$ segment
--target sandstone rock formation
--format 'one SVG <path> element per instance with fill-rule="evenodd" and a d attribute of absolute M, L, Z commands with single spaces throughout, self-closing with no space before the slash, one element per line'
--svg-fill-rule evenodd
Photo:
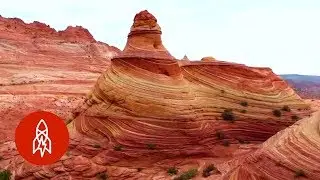
<path fill-rule="evenodd" d="M 209 57 L 204 57 L 200 60 L 203 62 L 209 62 L 216 61 L 216 59 L 211 56 L 207 56 Z"/>
<path fill-rule="evenodd" d="M 246 160 L 240 159 L 250 154 L 255 157 L 260 150 L 260 144 L 281 130 L 293 124 L 298 120 L 291 116 L 307 117 L 311 112 L 308 105 L 278 76 L 273 73 L 271 69 L 265 68 L 248 67 L 242 64 L 218 61 L 211 61 L 207 62 L 197 61 L 182 65 L 170 54 L 161 42 L 161 30 L 155 17 L 147 11 L 142 11 L 135 16 L 124 50 L 112 59 L 110 64 L 98 79 L 92 91 L 87 97 L 84 103 L 75 110 L 75 117 L 68 125 L 70 136 L 70 145 L 68 153 L 58 162 L 51 166 L 45 167 L 35 167 L 26 163 L 17 154 L 11 153 L 6 166 L 13 171 L 16 179 L 30 178 L 75 179 L 92 179 L 109 176 L 110 179 L 171 179 L 167 172 L 168 167 L 177 167 L 179 171 L 175 178 L 192 167 L 199 171 L 197 178 L 201 178 L 201 171 L 206 169 L 209 164 L 214 163 L 218 169 L 215 173 L 209 172 L 210 179 L 231 179 L 237 177 L 249 177 L 242 174 L 238 176 L 238 162 Z M 263 177 L 264 173 L 251 169 Z M 248 167 L 256 167 L 248 163 Z M 277 109 L 280 114 L 274 113 Z"/>
<path fill-rule="evenodd" d="M 262 147 L 255 152 L 244 157 L 239 158 L 223 165 L 221 167 L 226 173 L 223 179 L 237 180 L 248 179 L 279 179 L 283 180 L 299 178 L 305 179 L 320 180 L 320 110 L 311 116 L 300 121 L 282 131 L 279 132 L 264 143 L 263 143 Z"/>
<path fill-rule="evenodd" d="M 189 64 L 190 62 L 189 58 L 188 58 L 186 54 L 182 59 L 178 61 L 179 65 L 181 66 Z"/>
<path fill-rule="evenodd" d="M 110 63 L 110 58 L 121 52 L 116 48 L 108 45 L 104 43 L 98 42 L 93 38 L 89 31 L 81 27 L 69 27 L 64 31 L 57 31 L 45 24 L 36 21 L 32 23 L 28 24 L 17 18 L 8 18 L 0 17 L 0 120 L 0 143 L 13 139 L 13 130 L 21 119 L 28 113 L 41 109 L 53 112 L 67 120 L 70 113 L 79 103 L 83 101 L 85 94 L 89 92 L 99 75 Z"/>

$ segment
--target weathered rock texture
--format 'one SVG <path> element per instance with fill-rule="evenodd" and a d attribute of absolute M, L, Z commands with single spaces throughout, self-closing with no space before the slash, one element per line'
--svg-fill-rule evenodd
<path fill-rule="evenodd" d="M 13 130 L 17 125 L 20 119 L 31 112 L 41 109 L 53 112 L 67 120 L 69 112 L 77 106 L 84 99 L 84 95 L 89 92 L 100 74 L 110 63 L 110 58 L 121 52 L 116 48 L 108 45 L 104 43 L 98 42 L 93 38 L 89 31 L 81 27 L 69 27 L 64 31 L 57 31 L 44 24 L 39 22 L 35 22 L 28 24 L 17 18 L 5 18 L 0 16 L 0 120 L 0 143 L 13 139 Z"/>
<path fill-rule="evenodd" d="M 8 168 L 13 170 L 17 179 L 27 178 L 80 179 L 93 179 L 108 174 L 110 179 L 172 179 L 166 171 L 170 167 L 177 167 L 179 171 L 178 175 L 191 168 L 195 168 L 200 171 L 196 178 L 201 178 L 201 171 L 209 164 L 213 163 L 217 165 L 219 171 L 210 176 L 211 179 L 226 178 L 234 178 L 230 174 L 236 171 L 235 163 L 228 165 L 223 164 L 227 160 L 243 157 L 249 153 L 256 153 L 260 148 L 259 144 L 286 127 L 296 122 L 291 116 L 296 115 L 302 118 L 310 114 L 309 106 L 279 77 L 268 68 L 258 68 L 221 61 L 191 62 L 186 65 L 181 65 L 164 47 L 161 40 L 161 31 L 155 17 L 146 11 L 142 11 L 135 16 L 133 25 L 129 34 L 127 44 L 122 53 L 112 59 L 110 65 L 98 79 L 91 93 L 84 102 L 75 112 L 76 117 L 68 124 L 71 140 L 69 151 L 60 161 L 49 167 L 33 167 L 23 162 L 19 156 L 14 156 Z M 273 110 L 280 109 L 286 105 L 290 107 L 290 112 L 282 111 L 281 117 L 273 116 Z M 223 120 L 222 115 L 226 109 L 231 109 L 234 121 Z M 220 166 L 230 170 L 225 172 Z"/>
<path fill-rule="evenodd" d="M 306 179 L 319 180 L 320 178 L 320 112 L 316 112 L 310 117 L 303 119 L 288 128 L 279 132 L 262 144 L 262 147 L 255 152 L 243 157 L 237 159 L 223 165 L 220 168 L 227 172 L 223 179 L 237 180 L 248 179 L 279 179 L 283 180 L 299 178 Z"/>

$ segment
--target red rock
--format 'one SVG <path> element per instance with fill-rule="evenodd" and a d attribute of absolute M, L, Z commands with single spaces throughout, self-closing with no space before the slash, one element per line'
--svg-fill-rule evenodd
<path fill-rule="evenodd" d="M 161 30 L 155 17 L 145 10 L 135 16 L 124 50 L 112 58 L 110 65 L 104 61 L 103 51 L 99 49 L 105 45 L 90 41 L 78 41 L 67 45 L 59 44 L 64 50 L 69 47 L 68 53 L 56 53 L 56 45 L 41 51 L 36 50 L 33 56 L 44 54 L 55 54 L 54 65 L 48 63 L 51 58 L 47 58 L 42 67 L 55 67 L 54 75 L 65 75 L 61 84 L 78 83 L 76 87 L 63 88 L 53 79 L 54 84 L 47 88 L 35 86 L 40 93 L 72 93 L 87 92 L 89 88 L 80 87 L 93 67 L 96 75 L 104 70 L 96 82 L 91 92 L 74 112 L 74 118 L 68 125 L 70 136 L 69 152 L 58 162 L 51 166 L 34 168 L 19 160 L 19 156 L 5 166 L 17 174 L 18 178 L 91 179 L 104 172 L 112 179 L 171 179 L 166 170 L 171 167 L 176 167 L 180 170 L 177 176 L 193 167 L 199 171 L 196 178 L 200 179 L 202 171 L 210 164 L 214 164 L 219 172 L 210 176 L 211 179 L 233 179 L 264 178 L 266 174 L 273 173 L 274 167 L 261 172 L 262 167 L 270 167 L 273 158 L 279 157 L 278 152 L 285 157 L 293 159 L 287 167 L 293 167 L 292 163 L 299 160 L 290 157 L 290 151 L 302 154 L 303 144 L 308 144 L 307 139 L 315 142 L 306 146 L 306 150 L 317 147 L 318 137 L 306 133 L 311 126 L 305 124 L 295 130 L 290 130 L 294 125 L 285 130 L 281 137 L 275 134 L 296 122 L 290 117 L 294 114 L 306 118 L 311 112 L 309 105 L 298 96 L 291 87 L 269 68 L 249 67 L 241 64 L 212 60 L 208 62 L 198 61 L 181 64 L 167 51 L 161 40 Z M 54 109 L 65 109 L 68 102 L 60 98 L 53 101 L 54 107 L 45 99 L 34 104 L 47 104 Z M 291 112 L 282 112 L 282 117 L 275 117 L 272 112 L 275 109 L 281 109 L 285 104 L 291 108 Z M 231 109 L 235 118 L 234 122 L 224 120 L 222 115 L 225 109 Z M 82 52 L 90 52 L 90 60 L 80 57 L 81 52 L 77 46 L 83 47 L 84 42 L 89 51 Z M 310 171 L 319 166 L 309 167 L 310 163 L 302 161 L 298 165 L 308 164 L 307 173 L 314 177 L 320 173 Z M 294 137 L 302 137 L 301 128 L 307 137 L 301 144 Z M 22 93 L 32 94 L 34 88 L 28 87 Z M 86 74 L 76 74 L 74 71 L 79 69 Z M 91 75 L 89 86 L 97 76 Z M 16 89 L 9 89 L 11 93 L 22 92 Z M 317 124 L 318 118 L 313 118 L 312 123 Z M 65 69 L 61 74 L 57 72 L 59 68 Z M 74 33 L 74 37 L 87 33 Z M 316 131 L 318 126 L 313 126 L 312 132 Z M 69 64 L 71 59 L 78 64 Z M 294 150 L 295 144 L 299 145 L 298 150 Z M 70 75 L 72 80 L 64 81 Z M 6 71 L 1 77 L 11 73 Z M 310 154 L 318 155 L 311 150 Z M 73 73 L 65 73 L 66 69 Z M 280 151 L 273 151 L 278 147 Z M 70 35 L 75 31 L 70 30 Z M 31 53 L 23 56 L 28 57 Z M 289 151 L 284 148 L 290 147 Z"/>

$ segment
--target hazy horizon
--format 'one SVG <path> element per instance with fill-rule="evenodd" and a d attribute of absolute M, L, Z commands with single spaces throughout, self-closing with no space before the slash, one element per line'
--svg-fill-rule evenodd
<path fill-rule="evenodd" d="M 80 25 L 88 29 L 95 39 L 117 47 L 123 50 L 135 14 L 146 9 L 156 17 L 162 29 L 162 39 L 165 46 L 173 56 L 180 60 L 185 54 L 192 60 L 198 60 L 206 56 L 212 56 L 219 60 L 241 63 L 251 66 L 270 67 L 276 74 L 289 74 L 320 75 L 320 52 L 320 26 L 318 22 L 320 17 L 320 2 L 313 0 L 289 0 L 261 2 L 254 0 L 245 0 L 240 2 L 235 0 L 218 1 L 214 0 L 193 1 L 189 0 L 179 1 L 171 1 L 167 0 L 154 2 L 143 0 L 127 1 L 123 0 L 117 1 L 104 1 L 94 0 L 90 1 L 78 0 L 61 1 L 61 0 L 46 2 L 38 0 L 22 1 L 12 0 L 2 2 L 0 9 L 0 15 L 4 17 L 17 17 L 28 23 L 35 21 L 42 22 L 57 30 L 64 30 L 68 26 Z"/>

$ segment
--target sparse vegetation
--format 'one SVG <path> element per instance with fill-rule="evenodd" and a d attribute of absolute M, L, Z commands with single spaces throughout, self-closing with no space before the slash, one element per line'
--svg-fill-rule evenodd
<path fill-rule="evenodd" d="M 224 93 L 225 93 L 225 90 L 222 90 L 219 92 Z"/>
<path fill-rule="evenodd" d="M 276 109 L 274 110 L 273 111 L 273 115 L 277 117 L 281 117 L 282 114 L 280 110 Z"/>
<path fill-rule="evenodd" d="M 11 175 L 12 175 L 10 171 L 8 170 L 4 170 L 0 171 L 0 180 L 10 180 Z"/>
<path fill-rule="evenodd" d="M 93 147 L 96 148 L 100 148 L 102 147 L 98 144 L 94 144 Z"/>
<path fill-rule="evenodd" d="M 178 172 L 177 168 L 175 167 L 170 167 L 169 169 L 168 167 L 167 173 L 172 176 L 172 175 L 176 175 Z"/>
<path fill-rule="evenodd" d="M 198 170 L 196 169 L 191 169 L 183 173 L 179 176 L 173 179 L 176 180 L 189 180 L 196 176 L 197 176 L 198 172 Z"/>
<path fill-rule="evenodd" d="M 240 138 L 236 138 L 240 144 L 249 144 L 250 142 L 251 141 L 244 140 Z"/>
<path fill-rule="evenodd" d="M 123 146 L 121 145 L 116 145 L 116 147 L 115 145 L 113 149 L 116 151 L 122 151 Z"/>
<path fill-rule="evenodd" d="M 0 161 L 2 161 L 4 159 L 1 155 L 0 157 Z"/>
<path fill-rule="evenodd" d="M 248 111 L 244 109 L 239 112 L 243 113 L 246 113 Z"/>
<path fill-rule="evenodd" d="M 293 115 L 291 116 L 292 120 L 296 121 L 300 119 L 297 115 Z"/>
<path fill-rule="evenodd" d="M 233 122 L 235 119 L 235 117 L 232 111 L 232 109 L 225 109 L 223 113 L 222 112 L 222 117 L 224 120 Z"/>
<path fill-rule="evenodd" d="M 80 115 L 80 112 L 76 111 L 74 112 L 73 113 L 73 118 L 75 118 Z"/>
<path fill-rule="evenodd" d="M 242 100 L 240 104 L 245 107 L 247 107 L 248 106 L 248 102 L 244 101 L 243 102 Z"/>
<path fill-rule="evenodd" d="M 225 136 L 223 132 L 221 131 L 217 131 L 216 134 L 217 139 L 221 140 L 225 138 Z"/>
<path fill-rule="evenodd" d="M 98 180 L 107 180 L 108 179 L 108 175 L 104 172 L 102 173 L 97 174 L 97 176 L 96 176 Z"/>
<path fill-rule="evenodd" d="M 303 109 L 299 108 L 298 107 L 298 111 L 301 111 Z"/>
<path fill-rule="evenodd" d="M 70 151 L 67 151 L 66 154 L 68 156 L 70 156 Z"/>
<path fill-rule="evenodd" d="M 228 140 L 224 140 L 223 139 L 222 144 L 227 147 L 230 146 L 230 142 Z"/>
<path fill-rule="evenodd" d="M 203 177 L 207 177 L 211 175 L 216 173 L 220 173 L 220 171 L 213 165 L 215 164 L 211 164 L 207 166 L 203 171 L 202 175 Z"/>
<path fill-rule="evenodd" d="M 282 108 L 283 111 L 290 112 L 291 110 L 289 106 L 288 105 L 284 105 Z"/>
<path fill-rule="evenodd" d="M 137 168 L 137 171 L 140 172 L 144 169 L 143 168 L 139 168 L 141 167 Z"/>
<path fill-rule="evenodd" d="M 295 177 L 306 177 L 305 172 L 303 170 L 299 169 L 300 170 L 296 170 L 295 173 Z"/>
<path fill-rule="evenodd" d="M 155 146 L 157 145 L 151 143 L 147 144 L 147 148 L 151 150 L 153 150 L 157 147 Z"/>
<path fill-rule="evenodd" d="M 70 117 L 66 122 L 66 124 L 68 124 L 72 122 L 72 119 Z"/>

